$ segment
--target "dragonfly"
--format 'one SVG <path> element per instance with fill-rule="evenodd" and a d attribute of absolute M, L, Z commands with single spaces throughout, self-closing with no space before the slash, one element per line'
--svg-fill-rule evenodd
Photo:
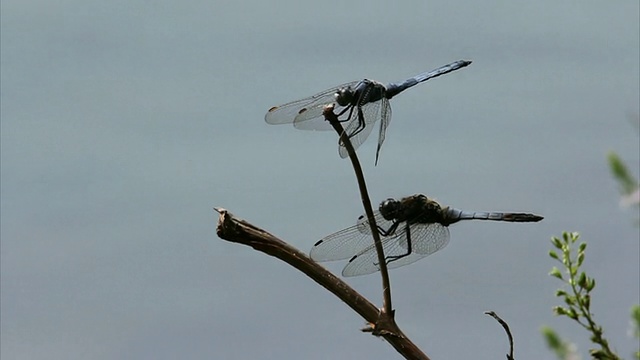
<path fill-rule="evenodd" d="M 527 213 L 472 212 L 444 206 L 422 194 L 417 194 L 397 200 L 390 198 L 381 203 L 378 210 L 373 211 L 385 256 L 385 261 L 388 268 L 395 268 L 407 265 L 443 249 L 450 241 L 449 225 L 465 220 L 485 220 L 515 222 L 537 222 L 542 220 L 543 216 Z M 369 223 L 366 216 L 362 214 L 355 225 L 329 235 L 315 243 L 310 252 L 310 257 L 316 261 L 349 260 L 341 274 L 346 277 L 365 275 L 379 271 L 379 262 Z"/>
<path fill-rule="evenodd" d="M 420 83 L 470 65 L 472 61 L 460 60 L 412 77 L 402 82 L 385 85 L 375 80 L 366 79 L 349 82 L 326 90 L 315 95 L 281 105 L 270 108 L 265 116 L 265 121 L 270 124 L 293 124 L 295 128 L 306 130 L 333 130 L 331 124 L 323 118 L 324 107 L 333 104 L 335 113 L 343 124 L 344 130 L 356 150 L 366 139 L 372 131 L 375 123 L 380 119 L 379 135 L 376 156 L 377 165 L 380 150 L 385 138 L 385 134 L 391 118 L 391 108 L 389 104 L 389 100 L 403 91 Z M 339 141 L 339 155 L 343 158 L 348 156 L 345 146 Z"/>

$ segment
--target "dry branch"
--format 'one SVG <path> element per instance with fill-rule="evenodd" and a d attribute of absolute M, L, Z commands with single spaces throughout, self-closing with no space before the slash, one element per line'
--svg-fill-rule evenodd
<path fill-rule="evenodd" d="M 408 359 L 429 359 L 421 350 L 404 335 L 395 322 L 392 314 L 388 314 L 382 311 L 339 278 L 311 259 L 307 255 L 271 234 L 255 226 L 244 220 L 235 217 L 225 209 L 218 208 L 214 209 L 220 214 L 216 231 L 218 236 L 224 240 L 249 246 L 257 250 L 278 258 L 299 270 L 338 297 L 361 316 L 370 324 L 370 328 L 365 330 L 388 341 L 401 355 Z"/>

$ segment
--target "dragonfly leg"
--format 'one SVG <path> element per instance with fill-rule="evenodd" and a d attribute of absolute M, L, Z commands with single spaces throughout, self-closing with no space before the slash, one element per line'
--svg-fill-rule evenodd
<path fill-rule="evenodd" d="M 394 261 L 398 260 L 411 254 L 412 251 L 411 246 L 410 230 L 408 225 L 405 230 L 407 238 L 407 252 L 401 255 L 385 256 L 385 260 L 386 264 L 388 264 Z M 389 228 L 390 229 L 385 230 L 379 226 L 378 227 L 379 233 L 383 236 L 387 237 L 388 236 L 393 236 L 395 233 L 400 223 L 399 221 L 395 221 Z M 380 264 L 374 261 L 374 265 L 378 266 Z"/>
<path fill-rule="evenodd" d="M 358 124 L 358 126 L 355 131 L 351 134 L 349 134 L 349 138 L 352 138 L 365 129 L 366 125 L 363 112 L 362 113 L 362 108 L 361 106 L 357 106 Z"/>
<path fill-rule="evenodd" d="M 346 107 L 336 115 L 336 117 L 340 123 L 348 122 L 351 118 L 353 114 L 354 106 L 352 105 L 347 107 Z M 341 116 L 346 112 L 347 112 L 347 109 L 349 112 L 346 118 L 342 119 L 338 118 Z M 351 136 L 353 135 L 349 135 L 349 138 L 353 137 Z"/>
<path fill-rule="evenodd" d="M 351 120 L 353 114 L 354 108 L 357 108 L 358 125 L 356 129 L 351 134 L 347 134 L 350 139 L 365 129 L 366 125 L 366 120 L 362 111 L 362 105 L 364 96 L 365 95 L 361 94 L 356 105 L 350 105 L 346 107 L 341 111 L 337 115 L 338 119 L 342 115 L 349 110 L 348 116 L 344 119 L 338 121 L 342 122 L 346 122 Z"/>
<path fill-rule="evenodd" d="M 358 118 L 358 127 L 351 134 L 347 134 L 348 138 L 350 139 L 365 129 L 365 122 L 363 113 L 360 106 L 357 106 Z M 355 106 L 349 106 L 341 111 L 338 115 L 339 116 L 343 115 L 349 109 L 349 113 L 346 118 L 337 120 L 340 122 L 346 122 L 350 120 L 353 114 Z"/>
<path fill-rule="evenodd" d="M 355 106 L 357 107 L 358 126 L 355 131 L 351 134 L 349 134 L 349 139 L 355 136 L 366 128 L 366 120 L 363 113 L 362 109 L 363 105 L 369 103 L 370 101 L 372 86 L 368 86 L 365 91 L 362 91 Z"/>
<path fill-rule="evenodd" d="M 395 233 L 396 230 L 400 223 L 401 222 L 396 221 L 386 230 L 382 228 L 382 227 L 378 225 L 378 231 L 382 236 L 387 237 Z"/>
<path fill-rule="evenodd" d="M 411 254 L 412 252 L 412 243 L 411 238 L 410 227 L 406 225 L 405 232 L 406 230 L 407 249 L 406 253 L 401 255 L 386 256 L 385 259 L 386 263 L 388 264 L 394 261 L 398 260 Z"/>
<path fill-rule="evenodd" d="M 352 105 L 346 107 L 335 116 L 337 117 L 339 122 L 348 122 L 351 117 L 353 112 L 354 106 Z M 343 115 L 348 109 L 349 113 L 348 116 L 344 119 L 339 119 L 339 117 Z"/>

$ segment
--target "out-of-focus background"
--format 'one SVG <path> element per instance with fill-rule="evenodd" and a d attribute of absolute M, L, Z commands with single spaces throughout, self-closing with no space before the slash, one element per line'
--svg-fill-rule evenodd
<path fill-rule="evenodd" d="M 221 206 L 307 251 L 320 237 L 353 224 L 363 211 L 349 161 L 339 159 L 335 133 L 299 131 L 290 126 L 268 126 L 263 119 L 268 108 L 365 76 L 384 82 L 396 81 L 459 59 L 474 60 L 471 66 L 412 88 L 392 100 L 393 115 L 378 167 L 374 167 L 376 134 L 358 150 L 374 203 L 420 192 L 460 209 L 484 211 L 528 211 L 546 216 L 537 224 L 466 222 L 452 226 L 450 246 L 427 259 L 391 272 L 396 318 L 403 329 L 431 358 L 502 358 L 507 351 L 507 338 L 498 324 L 482 312 L 493 309 L 509 323 L 516 340 L 516 358 L 552 358 L 538 330 L 544 325 L 553 326 L 587 358 L 588 337 L 575 323 L 552 315 L 558 281 L 546 275 L 554 263 L 548 256 L 550 236 L 577 230 L 589 244 L 584 268 L 598 281 L 591 308 L 617 353 L 629 358 L 638 341 L 629 335 L 629 308 L 640 301 L 637 211 L 620 207 L 618 189 L 607 168 L 606 152 L 617 151 L 637 176 L 639 159 L 639 5 L 637 1 L 526 2 L 388 1 L 319 2 L 207 1 L 2 1 L 1 17 L 1 358 L 6 359 L 328 359 L 351 358 L 385 359 L 398 357 L 390 346 L 359 331 L 364 321 L 322 288 L 280 261 L 216 237 L 214 206 Z M 378 275 L 348 279 L 349 283 L 378 304 L 382 301 Z M 345 263 L 328 263 L 338 274 Z"/>

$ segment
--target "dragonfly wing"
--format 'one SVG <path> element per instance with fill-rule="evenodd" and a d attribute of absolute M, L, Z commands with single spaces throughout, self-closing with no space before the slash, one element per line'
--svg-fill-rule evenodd
<path fill-rule="evenodd" d="M 406 227 L 399 228 L 394 234 L 387 237 L 382 237 L 383 248 L 386 259 L 393 259 L 387 262 L 387 267 L 390 269 L 401 267 L 410 264 L 423 258 L 445 247 L 449 240 L 449 232 L 448 228 L 438 223 L 430 224 L 414 224 L 410 226 L 412 250 L 407 256 L 408 246 Z M 342 272 L 343 276 L 348 277 L 370 274 L 380 270 L 379 263 L 375 245 L 371 245 L 354 256 L 345 267 Z M 400 257 L 395 259 L 392 257 Z"/>
<path fill-rule="evenodd" d="M 358 252 L 365 248 L 372 243 L 370 234 L 362 233 L 357 225 L 336 232 L 325 237 L 314 244 L 310 252 L 310 257 L 316 261 L 328 261 L 348 259 Z"/>
<path fill-rule="evenodd" d="M 380 270 L 377 252 L 374 243 L 368 247 L 350 259 L 348 263 L 344 268 L 342 272 L 343 276 L 348 277 L 364 275 L 373 273 Z M 390 236 L 381 236 L 381 241 L 383 246 L 383 250 L 386 258 L 403 255 L 407 254 L 406 238 L 405 233 L 405 229 L 403 226 Z M 407 255 L 387 263 L 387 268 L 394 268 L 406 265 L 416 261 L 428 255 L 421 254 L 414 252 Z"/>
<path fill-rule="evenodd" d="M 274 125 L 292 123 L 302 110 L 315 101 L 313 97 L 309 97 L 307 98 L 298 100 L 285 104 L 273 107 L 269 109 L 265 116 L 265 120 L 268 124 L 272 124 Z M 324 94 L 327 95 L 324 100 L 326 101 L 330 101 L 328 94 Z"/>
<path fill-rule="evenodd" d="M 376 225 L 379 229 L 383 229 L 385 232 L 393 226 L 393 222 L 385 219 L 382 215 L 378 210 L 373 210 Z M 360 231 L 366 234 L 371 234 L 371 228 L 367 219 L 366 215 L 361 215 L 358 219 L 357 225 Z M 357 253 L 356 251 L 352 255 Z"/>
<path fill-rule="evenodd" d="M 349 259 L 355 254 L 359 253 L 373 243 L 370 227 L 365 215 L 359 217 L 359 219 L 356 225 L 341 230 L 327 236 L 317 242 L 312 248 L 310 252 L 310 257 L 316 261 L 328 261 Z M 375 211 L 375 215 L 376 221 L 385 221 L 378 211 Z"/>
<path fill-rule="evenodd" d="M 378 143 L 376 153 L 376 164 L 377 164 L 381 147 L 385 139 L 386 131 L 391 119 L 391 108 L 388 100 L 386 98 L 381 101 L 380 121 L 379 136 Z"/>
<path fill-rule="evenodd" d="M 366 216 L 362 214 L 359 218 L 356 225 L 344 229 L 329 235 L 318 241 L 312 248 L 310 252 L 310 257 L 316 261 L 328 261 L 349 259 L 373 244 L 373 239 L 370 226 Z M 379 211 L 375 210 L 374 215 L 377 226 L 385 230 L 389 229 L 393 223 L 383 218 Z"/>
<path fill-rule="evenodd" d="M 412 251 L 426 256 L 434 253 L 440 250 L 446 246 L 450 239 L 450 235 L 448 227 L 444 226 L 439 223 L 432 223 L 428 224 L 413 224 L 411 227 L 411 237 Z M 406 242 L 406 235 L 404 239 Z"/>
<path fill-rule="evenodd" d="M 325 105 L 334 103 L 334 94 L 341 88 L 355 85 L 358 81 L 354 81 L 331 88 L 309 97 L 284 104 L 279 106 L 275 106 L 270 109 L 265 116 L 265 121 L 270 124 L 281 124 L 294 123 L 297 128 L 315 130 L 331 129 L 331 126 L 323 126 L 324 121 L 321 117 Z M 313 124 L 301 125 L 305 122 L 316 123 L 315 128 Z"/>

